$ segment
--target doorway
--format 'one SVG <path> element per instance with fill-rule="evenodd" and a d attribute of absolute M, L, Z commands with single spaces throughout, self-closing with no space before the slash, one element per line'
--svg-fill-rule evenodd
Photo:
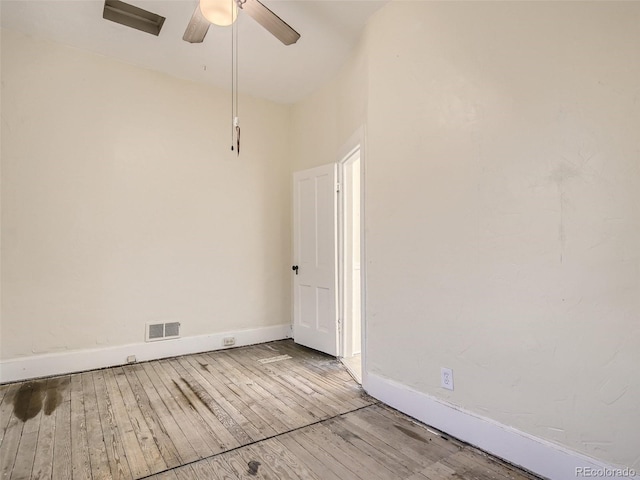
<path fill-rule="evenodd" d="M 293 200 L 293 337 L 295 342 L 339 358 L 357 381 L 366 385 L 366 322 L 364 309 L 366 290 L 364 286 L 365 273 L 364 206 L 364 128 L 360 128 L 338 155 L 338 162 L 293 173 Z"/>
<path fill-rule="evenodd" d="M 361 252 L 362 248 L 361 233 L 362 206 L 361 199 L 361 149 L 359 145 L 344 156 L 338 165 L 338 177 L 340 194 L 338 205 L 338 233 L 339 241 L 338 268 L 339 276 L 338 289 L 341 347 L 341 360 L 354 378 L 362 384 L 362 293 Z"/>

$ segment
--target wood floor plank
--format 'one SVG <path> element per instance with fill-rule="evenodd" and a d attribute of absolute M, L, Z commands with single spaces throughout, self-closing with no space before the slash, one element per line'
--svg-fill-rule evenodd
<path fill-rule="evenodd" d="M 0 386 L 0 478 L 127 480 L 142 478 L 154 480 L 392 480 L 538 480 L 534 476 L 503 463 L 373 400 L 354 382 L 341 363 L 332 358 L 286 341 L 186 356 L 47 379 Z"/>
<path fill-rule="evenodd" d="M 4 384 L 0 385 L 0 405 L 1 405 L 3 401 L 6 394 L 10 389 L 11 384 Z"/>
<path fill-rule="evenodd" d="M 76 374 L 71 376 L 71 456 L 72 476 L 74 480 L 78 480 L 91 479 L 91 466 L 87 434 L 87 430 L 84 399 L 81 374 Z"/>
<path fill-rule="evenodd" d="M 233 471 L 229 466 L 226 459 L 229 453 L 223 453 L 205 461 L 196 463 L 193 464 L 193 470 L 202 480 L 227 480 L 229 473 Z M 235 476 L 230 478 L 236 478 Z"/>
<path fill-rule="evenodd" d="M 341 362 L 337 358 L 297 345 L 292 341 L 283 341 L 278 343 L 278 347 L 290 355 L 298 360 L 298 365 L 302 368 L 314 373 L 322 378 L 330 378 L 330 383 L 348 390 L 352 390 L 358 386 Z"/>
<path fill-rule="evenodd" d="M 53 451 L 52 479 L 57 480 L 67 480 L 72 478 L 72 474 L 71 461 L 72 457 L 71 430 L 71 387 L 70 376 L 66 376 L 59 378 L 58 390 L 61 396 L 59 404 L 55 412 L 55 427 Z"/>
<path fill-rule="evenodd" d="M 383 479 L 394 478 L 400 478 L 403 473 L 409 473 L 405 466 L 394 466 L 388 457 L 380 454 L 374 456 L 372 453 L 376 452 L 365 442 L 361 442 L 354 441 L 354 436 L 346 436 L 343 432 L 337 433 L 335 429 L 329 428 L 329 425 L 323 423 L 310 427 L 309 431 L 315 433 L 315 438 L 319 438 L 323 444 L 329 442 L 361 464 L 360 471 L 367 471 L 371 472 L 370 478 L 379 478 Z"/>
<path fill-rule="evenodd" d="M 176 371 L 168 360 L 163 360 L 154 365 L 154 370 L 158 371 L 159 377 L 174 399 L 182 409 L 186 417 L 190 423 L 190 428 L 198 431 L 201 437 L 213 454 L 217 454 L 227 449 L 224 439 L 220 437 L 220 432 L 215 432 L 220 429 L 221 424 L 216 420 L 211 427 L 212 420 L 207 418 L 207 414 L 211 415 L 206 408 L 202 406 L 194 395 L 190 390 L 183 382 L 180 375 Z"/>
<path fill-rule="evenodd" d="M 231 416 L 224 410 L 213 396 L 206 388 L 207 382 L 202 377 L 196 369 L 182 364 L 179 358 L 170 361 L 181 377 L 182 381 L 191 391 L 199 401 L 213 416 L 223 428 L 220 433 L 229 437 L 228 445 L 236 446 L 251 443 L 251 438 Z"/>
<path fill-rule="evenodd" d="M 250 372 L 255 376 L 262 378 L 268 378 L 269 382 L 268 390 L 281 398 L 286 398 L 289 402 L 305 406 L 309 414 L 317 420 L 332 416 L 340 412 L 340 409 L 329 406 L 322 399 L 316 398 L 316 392 L 303 385 L 299 382 L 292 381 L 288 375 L 289 371 L 278 362 L 262 365 L 259 362 L 260 357 L 255 354 L 256 349 L 247 349 L 244 355 L 235 357 L 236 361 L 240 364 L 242 368 Z M 288 378 L 284 379 L 285 374 Z"/>
<path fill-rule="evenodd" d="M 275 417 L 269 414 L 262 404 L 254 402 L 248 397 L 241 390 L 230 384 L 230 381 L 217 369 L 220 368 L 212 364 L 209 357 L 205 355 L 199 355 L 189 359 L 192 364 L 197 363 L 203 371 L 201 373 L 215 390 L 220 393 L 228 407 L 224 405 L 223 406 L 255 441 L 275 434 L 284 431 L 286 427 Z M 245 427 L 245 422 L 248 422 L 253 428 L 249 426 Z"/>
<path fill-rule="evenodd" d="M 409 471 L 414 472 L 419 471 L 423 466 L 420 462 L 416 460 L 412 454 L 408 455 L 401 451 L 389 445 L 387 440 L 376 435 L 364 425 L 359 425 L 350 420 L 356 419 L 359 412 L 353 412 L 340 416 L 335 422 L 347 431 L 349 435 L 353 435 L 367 443 L 376 451 L 380 452 L 379 456 L 386 458 L 390 458 L 392 463 L 404 465 Z"/>
<path fill-rule="evenodd" d="M 136 373 L 133 366 L 127 366 L 122 369 L 134 396 L 136 402 L 139 410 L 146 423 L 150 433 L 162 457 L 167 468 L 172 468 L 197 459 L 198 458 L 190 445 L 182 435 L 182 431 L 178 428 L 176 433 L 181 435 L 177 440 L 185 440 L 180 444 L 183 449 L 183 453 L 184 457 L 179 453 L 173 439 L 169 434 L 167 430 L 167 426 L 162 422 L 161 415 L 168 420 L 172 420 L 171 416 L 166 417 L 166 411 L 161 401 L 157 406 L 157 409 L 153 408 L 149 395 L 157 394 L 154 387 L 151 384 L 148 392 L 143 386 L 139 376 Z M 154 471 L 159 471 L 159 467 Z"/>
<path fill-rule="evenodd" d="M 244 378 L 258 386 L 257 392 L 266 398 L 277 398 L 282 408 L 286 409 L 285 413 L 289 413 L 297 416 L 301 421 L 314 421 L 318 419 L 315 415 L 311 415 L 308 411 L 300 406 L 289 390 L 280 386 L 277 382 L 273 382 L 271 375 L 265 375 L 265 369 L 259 369 L 263 366 L 255 354 L 258 350 L 245 348 L 247 349 L 238 349 L 238 353 L 232 352 L 223 352 L 220 356 L 225 367 L 225 374 L 230 372 L 237 376 Z M 286 360 L 265 364 L 272 365 L 276 371 L 278 369 L 274 367 L 287 368 L 287 358 Z M 224 364 L 225 359 L 227 363 Z"/>
<path fill-rule="evenodd" d="M 1 385 L 3 394 L 2 399 L 0 402 L 0 445 L 1 447 L 2 437 L 5 428 L 9 421 L 9 418 L 13 411 L 13 402 L 14 396 L 20 387 L 20 383 L 15 383 L 11 384 Z"/>
<path fill-rule="evenodd" d="M 56 410 L 60 403 L 62 396 L 58 389 L 60 385 L 60 379 L 52 378 L 47 381 L 44 399 L 43 409 L 35 452 L 32 471 L 31 478 L 35 480 L 43 480 L 52 478 L 53 456 L 56 419 Z"/>
<path fill-rule="evenodd" d="M 326 467 L 319 459 L 314 456 L 290 434 L 285 434 L 283 435 L 271 440 L 276 444 L 280 444 L 282 449 L 286 450 L 297 459 L 299 463 L 305 466 L 305 468 L 312 472 L 315 477 L 324 480 L 343 480 L 343 477 L 336 473 L 331 469 Z"/>
<path fill-rule="evenodd" d="M 212 373 L 211 369 L 201 356 L 197 356 L 197 360 L 195 357 L 189 358 L 182 357 L 179 361 L 183 363 L 183 366 L 188 367 L 193 371 L 196 379 L 208 391 L 216 392 L 215 399 L 220 407 L 242 430 L 253 442 L 266 437 L 254 422 L 261 426 L 267 428 L 267 424 L 259 419 L 248 406 L 240 401 L 227 386 L 221 383 Z"/>
<path fill-rule="evenodd" d="M 138 478 L 150 475 L 152 472 L 146 460 L 144 452 L 138 440 L 137 434 L 131 419 L 129 417 L 125 402 L 115 377 L 114 369 L 106 369 L 104 372 L 104 378 L 107 392 L 110 403 L 113 410 L 113 415 L 118 428 L 130 470 L 134 478 Z"/>
<path fill-rule="evenodd" d="M 468 447 L 464 450 L 464 454 L 469 456 L 470 460 L 475 462 L 480 465 L 480 468 L 496 474 L 498 478 L 505 478 L 511 480 L 530 480 L 535 477 L 524 471 L 518 470 L 518 469 L 484 453 L 472 447 Z"/>
<path fill-rule="evenodd" d="M 310 403 L 306 397 L 301 397 L 300 394 L 287 383 L 282 381 L 279 377 L 282 371 L 286 371 L 286 359 L 284 365 L 280 362 L 276 362 L 264 365 L 259 363 L 260 358 L 258 349 L 243 349 L 242 355 L 236 355 L 232 358 L 236 362 L 236 367 L 242 371 L 248 372 L 254 378 L 262 380 L 261 386 L 272 395 L 280 399 L 288 405 L 296 406 L 298 412 L 302 412 L 305 418 L 312 417 L 306 421 L 316 421 L 323 418 L 327 418 L 328 413 L 325 409 L 321 408 L 315 403 Z"/>
<path fill-rule="evenodd" d="M 312 368 L 311 365 L 303 364 L 299 359 L 304 358 L 303 354 L 299 350 L 290 348 L 289 342 L 279 342 L 277 352 L 287 353 L 292 356 L 293 361 L 288 366 L 291 373 L 295 373 L 298 380 L 304 383 L 313 390 L 321 394 L 331 392 L 331 400 L 340 402 L 340 411 L 343 412 L 362 407 L 372 403 L 369 399 L 363 396 L 363 391 L 359 385 L 349 377 L 350 381 L 346 382 L 342 381 L 336 381 L 335 377 L 339 372 L 347 372 L 343 365 L 336 359 L 330 362 L 326 360 L 321 360 L 327 365 L 322 367 Z M 271 365 L 276 369 L 279 362 L 273 364 L 267 364 L 267 369 Z"/>
<path fill-rule="evenodd" d="M 448 457 L 443 459 L 437 463 L 443 466 L 452 476 L 454 475 L 459 478 L 468 479 L 473 478 L 479 480 L 495 480 L 496 477 L 488 475 L 478 465 L 473 462 L 469 462 L 468 458 L 461 456 L 462 451 L 451 455 Z M 423 471 L 422 473 L 427 476 L 430 476 L 428 472 Z"/>
<path fill-rule="evenodd" d="M 191 432 L 187 430 L 188 437 L 185 432 L 176 419 L 176 415 L 179 419 L 184 420 L 184 416 L 182 410 L 178 407 L 173 398 L 167 394 L 166 389 L 162 383 L 157 381 L 157 376 L 153 370 L 151 370 L 151 378 L 143 366 L 139 364 L 130 367 L 140 381 L 149 400 L 149 407 L 154 411 L 158 418 L 158 421 L 175 446 L 181 459 L 181 464 L 189 463 L 210 454 L 197 432 Z M 196 444 L 197 450 L 192 444 Z M 189 423 L 185 423 L 185 428 L 188 424 Z M 193 437 L 193 441 L 189 437 Z"/>
<path fill-rule="evenodd" d="M 281 378 L 286 380 L 284 384 L 287 390 L 300 394 L 301 393 L 305 395 L 305 403 L 309 403 L 308 396 L 321 398 L 320 404 L 325 406 L 320 408 L 321 412 L 327 413 L 331 416 L 348 411 L 355 407 L 351 404 L 345 405 L 342 397 L 345 392 L 338 392 L 333 389 L 320 388 L 315 381 L 315 377 L 311 380 L 305 376 L 302 371 L 298 369 L 298 362 L 293 356 L 291 359 L 270 363 L 261 364 L 260 362 L 282 354 L 283 350 L 268 348 L 268 345 L 264 345 L 262 349 L 256 349 L 249 352 L 250 357 L 253 361 L 254 368 L 259 369 L 260 374 L 269 376 L 273 378 Z M 322 413 L 315 415 L 319 418 L 324 418 Z"/>
<path fill-rule="evenodd" d="M 317 445 L 328 454 L 354 473 L 360 478 L 371 480 L 385 480 L 392 477 L 389 471 L 380 471 L 372 464 L 366 456 L 361 455 L 359 451 L 352 446 L 343 441 L 339 436 L 335 435 L 329 430 L 319 425 L 315 425 L 301 430 L 313 445 Z"/>
<path fill-rule="evenodd" d="M 405 415 L 393 410 L 386 406 L 376 405 L 367 411 L 365 414 L 374 415 L 379 415 L 391 421 L 394 428 L 401 431 L 413 439 L 423 443 L 429 442 L 432 450 L 440 452 L 444 455 L 458 453 L 465 445 L 453 438 L 447 437 L 434 430 L 428 428 L 424 425 L 408 419 Z"/>
<path fill-rule="evenodd" d="M 434 462 L 434 463 L 424 468 L 413 476 L 409 478 L 415 478 L 420 480 L 424 479 L 431 480 L 441 480 L 465 478 L 460 476 L 457 472 L 440 462 Z"/>
<path fill-rule="evenodd" d="M 217 456 L 210 459 L 207 462 L 211 472 L 211 478 L 218 480 L 236 480 L 236 475 L 234 471 L 228 463 L 224 458 L 224 454 Z"/>
<path fill-rule="evenodd" d="M 282 467 L 276 470 L 273 462 L 269 461 L 263 456 L 262 452 L 253 445 L 240 449 L 236 450 L 234 454 L 244 466 L 246 474 L 250 477 L 257 477 L 276 480 L 299 480 L 297 476 L 292 477 L 289 470 Z"/>
<path fill-rule="evenodd" d="M 302 404 L 306 403 L 310 403 L 319 411 L 316 415 L 320 418 L 328 418 L 345 412 L 345 409 L 326 394 L 326 392 L 321 393 L 313 389 L 303 382 L 296 375 L 292 375 L 290 371 L 280 371 L 276 373 L 278 378 L 285 382 L 285 386 L 291 390 L 298 398 L 302 398 Z"/>
<path fill-rule="evenodd" d="M 197 474 L 192 465 L 186 465 L 188 466 L 181 467 L 174 470 L 177 480 L 199 480 L 201 477 Z M 216 478 L 212 473 L 208 480 L 215 480 Z M 207 462 L 207 460 L 203 460 L 200 462 Z"/>
<path fill-rule="evenodd" d="M 375 438 L 370 437 L 366 432 L 360 431 L 354 427 L 346 428 L 345 422 L 340 419 L 332 419 L 322 423 L 322 425 L 330 430 L 345 441 L 353 445 L 363 454 L 373 459 L 378 459 L 383 464 L 385 468 L 393 472 L 401 477 L 409 476 L 413 471 L 406 463 L 407 458 L 403 460 L 384 447 L 380 448 L 380 442 L 375 442 Z"/>
<path fill-rule="evenodd" d="M 11 479 L 19 480 L 31 478 L 40 427 L 40 420 L 43 414 L 43 400 L 45 395 L 47 380 L 37 380 L 24 384 L 32 389 L 26 418 L 23 418 L 24 424 L 17 453 L 13 470 L 11 473 Z"/>
<path fill-rule="evenodd" d="M 211 436 L 219 441 L 217 452 L 225 451 L 240 445 L 240 442 L 226 426 L 221 420 L 221 417 L 235 431 L 236 435 L 242 437 L 242 435 L 221 411 L 220 407 L 210 395 L 195 380 L 175 359 L 163 361 L 163 365 L 175 370 L 175 374 L 178 379 L 173 381 L 183 397 L 190 403 L 197 412 L 203 421 L 203 425 Z"/>
<path fill-rule="evenodd" d="M 16 461 L 16 457 L 21 439 L 24 426 L 24 422 L 18 418 L 15 414 L 11 413 L 3 440 L 2 447 L 0 450 L 0 474 L 3 479 L 10 478 Z"/>
<path fill-rule="evenodd" d="M 478 453 L 473 451 L 469 446 L 463 450 L 444 459 L 442 463 L 451 469 L 458 475 L 463 477 L 465 476 L 477 478 L 483 480 L 529 480 L 528 476 L 521 474 L 514 469 L 495 463 L 490 462 Z"/>
<path fill-rule="evenodd" d="M 91 473 L 94 480 L 105 480 L 111 478 L 110 467 L 106 452 L 107 448 L 105 444 L 94 385 L 92 372 L 86 372 L 81 374 L 87 433 L 87 440 L 91 469 Z"/>
<path fill-rule="evenodd" d="M 424 450 L 428 451 L 429 457 L 436 461 L 451 454 L 459 452 L 464 446 L 455 440 L 443 437 L 435 431 L 431 431 L 426 427 L 410 420 L 405 416 L 398 416 L 390 417 L 386 414 L 389 412 L 388 408 L 375 405 L 368 409 L 362 410 L 360 417 L 371 424 L 375 424 L 380 428 L 385 428 L 389 431 L 388 434 L 402 442 L 408 448 L 418 454 L 421 454 Z"/>
<path fill-rule="evenodd" d="M 102 428 L 105 446 L 111 477 L 115 480 L 128 480 L 133 478 L 126 455 L 125 444 L 117 421 L 112 403 L 108 393 L 103 370 L 93 371 L 93 379 L 96 393 L 98 412 Z"/>
<path fill-rule="evenodd" d="M 392 424 L 382 422 L 379 415 L 375 418 L 365 414 L 367 409 L 357 411 L 358 415 L 351 415 L 345 416 L 345 421 L 349 424 L 353 424 L 361 428 L 387 445 L 386 449 L 395 450 L 404 456 L 412 459 L 418 463 L 423 468 L 428 466 L 442 458 L 442 454 L 433 452 L 426 449 L 422 452 L 417 452 L 413 445 L 409 445 L 410 438 L 405 434 L 394 428 Z"/>
<path fill-rule="evenodd" d="M 240 449 L 235 451 L 226 453 L 216 458 L 215 459 L 215 465 L 220 466 L 226 464 L 233 473 L 233 478 L 239 480 L 250 480 L 254 479 L 259 480 L 278 480 L 262 467 L 262 463 L 252 458 L 251 460 L 247 461 L 244 457 L 242 453 L 244 449 Z"/>
<path fill-rule="evenodd" d="M 252 446 L 271 467 L 276 473 L 282 476 L 276 478 L 287 478 L 287 474 L 293 479 L 323 480 L 323 478 L 314 474 L 294 455 L 279 442 L 274 439 L 258 443 Z"/>
<path fill-rule="evenodd" d="M 162 394 L 166 405 L 201 458 L 205 458 L 220 451 L 220 441 L 217 437 L 210 435 L 209 431 L 204 427 L 204 421 L 200 416 L 195 408 L 181 392 L 175 383 L 177 375 L 172 368 L 165 368 L 160 361 L 142 364 L 147 374 Z"/>
<path fill-rule="evenodd" d="M 158 472 L 166 469 L 167 465 L 164 459 L 159 446 L 156 442 L 156 437 L 151 430 L 139 405 L 136 399 L 130 384 L 122 367 L 113 368 L 116 382 L 119 388 L 127 413 L 146 462 L 151 473 Z"/>
<path fill-rule="evenodd" d="M 176 470 L 169 470 L 164 472 L 147 477 L 147 480 L 179 480 L 179 478 L 176 473 Z"/>
<path fill-rule="evenodd" d="M 224 368 L 225 374 L 237 385 L 244 385 L 248 394 L 258 402 L 268 402 L 270 408 L 280 421 L 284 423 L 288 429 L 292 429 L 298 426 L 316 420 L 296 405 L 289 405 L 279 398 L 271 393 L 265 387 L 266 382 L 261 378 L 243 370 L 241 366 L 232 356 L 223 351 L 217 357 L 219 362 Z"/>
<path fill-rule="evenodd" d="M 0 448 L 2 448 L 2 444 L 10 421 L 13 414 L 14 406 L 14 397 L 21 385 L 17 383 L 4 386 L 3 390 L 4 394 L 2 402 L 0 404 Z"/>
<path fill-rule="evenodd" d="M 341 462 L 342 458 L 335 458 L 320 445 L 306 435 L 303 429 L 294 432 L 286 439 L 289 443 L 287 445 L 290 449 L 292 441 L 296 443 L 318 461 L 316 463 L 319 467 L 313 469 L 318 473 L 323 472 L 324 475 L 330 472 L 338 478 L 345 479 L 345 478 L 366 480 L 365 477 L 359 475 Z"/>

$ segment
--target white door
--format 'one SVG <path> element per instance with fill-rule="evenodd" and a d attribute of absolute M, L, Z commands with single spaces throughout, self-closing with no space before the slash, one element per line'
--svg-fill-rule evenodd
<path fill-rule="evenodd" d="M 338 352 L 337 305 L 336 288 L 337 279 L 336 272 L 337 257 L 336 236 L 336 164 L 331 164 L 304 171 L 294 173 L 294 272 L 294 328 L 293 335 L 296 343 L 336 356 Z"/>

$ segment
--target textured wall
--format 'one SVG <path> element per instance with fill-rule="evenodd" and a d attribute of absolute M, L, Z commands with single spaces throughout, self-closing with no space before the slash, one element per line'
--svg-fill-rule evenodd
<path fill-rule="evenodd" d="M 243 141 L 240 159 L 231 153 L 228 93 L 3 30 L 2 47 L 2 358 L 143 342 L 145 321 L 182 321 L 182 336 L 188 336 L 289 323 L 290 319 L 290 172 L 287 139 L 290 108 L 251 98 L 241 98 Z"/>
<path fill-rule="evenodd" d="M 369 68 L 367 178 L 367 346 L 369 370 L 534 435 L 612 463 L 640 468 L 640 368 L 640 100 L 640 4 L 607 2 L 391 2 L 369 24 L 368 62 Z M 442 366 L 454 369 L 456 390 L 452 393 L 438 387 Z"/>

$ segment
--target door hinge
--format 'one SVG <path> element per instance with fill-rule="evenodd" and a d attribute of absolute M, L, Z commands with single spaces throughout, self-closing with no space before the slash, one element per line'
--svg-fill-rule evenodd
<path fill-rule="evenodd" d="M 338 318 L 337 324 L 338 330 L 338 331 L 339 336 L 342 332 L 342 319 L 340 318 Z"/>
<path fill-rule="evenodd" d="M 341 185 L 340 183 L 336 183 L 336 192 L 340 193 L 341 191 Z"/>

